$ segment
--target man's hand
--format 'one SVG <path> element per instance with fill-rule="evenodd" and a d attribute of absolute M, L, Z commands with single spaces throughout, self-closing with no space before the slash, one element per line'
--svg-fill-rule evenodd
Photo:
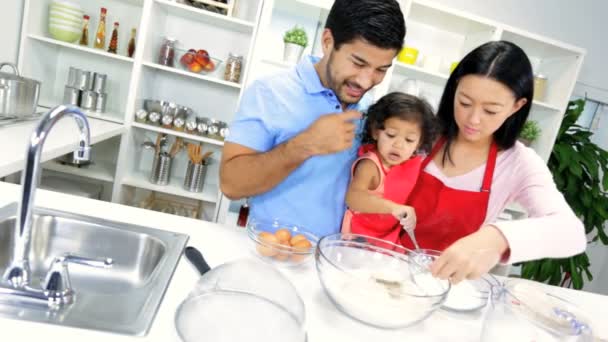
<path fill-rule="evenodd" d="M 310 156 L 336 153 L 350 148 L 355 138 L 356 130 L 356 125 L 355 121 L 361 119 L 361 112 L 350 110 L 340 113 L 323 115 L 318 119 L 302 133 L 294 138 L 291 143 L 298 145 Z"/>

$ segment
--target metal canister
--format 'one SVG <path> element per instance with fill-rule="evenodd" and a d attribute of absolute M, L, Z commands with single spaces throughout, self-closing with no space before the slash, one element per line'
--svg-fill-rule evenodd
<path fill-rule="evenodd" d="M 70 67 L 69 70 L 67 86 L 72 87 L 76 87 L 77 85 L 78 77 L 80 69 L 74 67 Z"/>
<path fill-rule="evenodd" d="M 96 108 L 96 104 L 98 95 L 96 92 L 88 90 L 82 92 L 81 105 L 79 106 L 83 109 L 88 110 L 93 110 Z"/>
<path fill-rule="evenodd" d="M 156 153 L 155 155 L 149 180 L 152 183 L 158 185 L 167 185 L 169 182 L 171 170 L 172 159 L 170 155 L 166 152 Z"/>
<path fill-rule="evenodd" d="M 78 106 L 80 105 L 81 97 L 81 90 L 70 86 L 65 86 L 64 91 L 63 104 Z"/>
<path fill-rule="evenodd" d="M 91 76 L 91 72 L 89 71 L 82 71 L 81 69 L 80 73 L 76 73 L 78 74 L 78 78 L 76 87 L 84 91 L 89 90 L 91 90 L 92 81 Z"/>
<path fill-rule="evenodd" d="M 92 90 L 98 93 L 104 93 L 105 91 L 106 79 L 107 81 L 107 75 L 98 73 L 94 73 L 93 80 L 93 85 Z"/>
<path fill-rule="evenodd" d="M 103 93 L 97 93 L 97 98 L 95 107 L 95 111 L 97 112 L 104 113 L 106 109 L 107 98 L 107 94 L 102 92 Z"/>
<path fill-rule="evenodd" d="M 194 113 L 190 113 L 186 119 L 185 126 L 185 131 L 188 133 L 192 134 L 196 132 L 197 128 L 197 118 L 195 114 Z"/>

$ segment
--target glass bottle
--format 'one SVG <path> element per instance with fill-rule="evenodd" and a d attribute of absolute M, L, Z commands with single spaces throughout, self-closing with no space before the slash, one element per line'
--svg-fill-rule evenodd
<path fill-rule="evenodd" d="M 111 38 L 108 49 L 108 52 L 116 54 L 117 53 L 118 45 L 118 33 L 119 23 L 115 21 Z"/>
<path fill-rule="evenodd" d="M 128 45 L 128 57 L 133 57 L 135 50 L 136 28 L 133 28 L 131 31 L 131 36 Z"/>
<path fill-rule="evenodd" d="M 84 46 L 88 46 L 89 27 L 89 23 L 90 17 L 87 15 L 85 15 L 83 16 L 84 20 L 83 28 L 81 38 L 79 44 Z"/>
<path fill-rule="evenodd" d="M 105 45 L 106 31 L 106 27 L 105 23 L 106 19 L 107 9 L 102 7 L 101 9 L 100 18 L 95 38 L 94 47 L 100 49 L 104 49 Z"/>
<path fill-rule="evenodd" d="M 174 66 L 175 50 L 175 45 L 177 41 L 176 39 L 169 37 L 165 37 L 161 46 L 159 53 L 158 60 L 158 64 L 172 67 Z"/>
<path fill-rule="evenodd" d="M 227 81 L 238 83 L 240 80 L 243 59 L 240 55 L 232 53 L 231 52 L 225 66 L 224 79 Z"/>
<path fill-rule="evenodd" d="M 245 227 L 247 223 L 249 214 L 249 206 L 248 202 L 249 200 L 247 197 L 244 204 L 240 207 L 237 222 L 237 226 L 241 227 Z"/>

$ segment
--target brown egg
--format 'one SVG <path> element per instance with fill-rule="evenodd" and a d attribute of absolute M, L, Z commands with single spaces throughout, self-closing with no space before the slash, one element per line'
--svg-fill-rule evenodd
<path fill-rule="evenodd" d="M 295 252 L 309 252 L 312 246 L 312 244 L 307 240 L 302 240 L 297 242 L 292 246 Z"/>
<path fill-rule="evenodd" d="M 275 232 L 275 236 L 277 237 L 279 241 L 289 243 L 289 242 L 291 238 L 291 233 L 289 229 L 285 228 L 281 228 Z"/>
<path fill-rule="evenodd" d="M 301 253 L 305 253 L 310 252 L 312 245 L 308 240 L 304 239 L 305 240 L 297 241 L 292 247 L 295 253 L 290 256 L 290 260 L 294 262 L 300 262 L 307 258 L 310 255 L 306 254 L 298 254 Z"/>
<path fill-rule="evenodd" d="M 258 235 L 258 239 L 262 242 L 256 246 L 258 252 L 262 255 L 271 257 L 276 255 L 277 251 L 275 247 L 271 246 L 279 243 L 279 241 L 275 235 L 267 232 L 262 232 Z"/>
<path fill-rule="evenodd" d="M 307 241 L 307 239 L 304 235 L 300 234 L 291 238 L 290 243 L 291 246 L 294 246 L 297 242 L 302 241 Z"/>
<path fill-rule="evenodd" d="M 274 258 L 280 261 L 284 261 L 288 259 L 290 254 L 291 247 L 289 246 L 289 242 L 284 241 L 280 241 L 279 244 L 277 253 L 274 256 Z"/>

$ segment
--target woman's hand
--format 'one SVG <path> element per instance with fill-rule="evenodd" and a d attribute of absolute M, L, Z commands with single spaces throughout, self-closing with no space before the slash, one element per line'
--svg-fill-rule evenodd
<path fill-rule="evenodd" d="M 415 228 L 416 222 L 416 214 L 414 208 L 410 206 L 402 205 L 395 205 L 391 213 L 394 217 L 398 219 L 400 223 L 406 230 Z"/>
<path fill-rule="evenodd" d="M 460 239 L 447 248 L 435 262 L 431 266 L 431 271 L 433 275 L 441 279 L 450 279 L 453 284 L 457 284 L 464 279 L 477 279 L 487 272 L 499 262 L 503 254 L 508 248 L 508 243 L 500 231 L 494 226 L 489 225 L 483 227 L 476 232 Z"/>

